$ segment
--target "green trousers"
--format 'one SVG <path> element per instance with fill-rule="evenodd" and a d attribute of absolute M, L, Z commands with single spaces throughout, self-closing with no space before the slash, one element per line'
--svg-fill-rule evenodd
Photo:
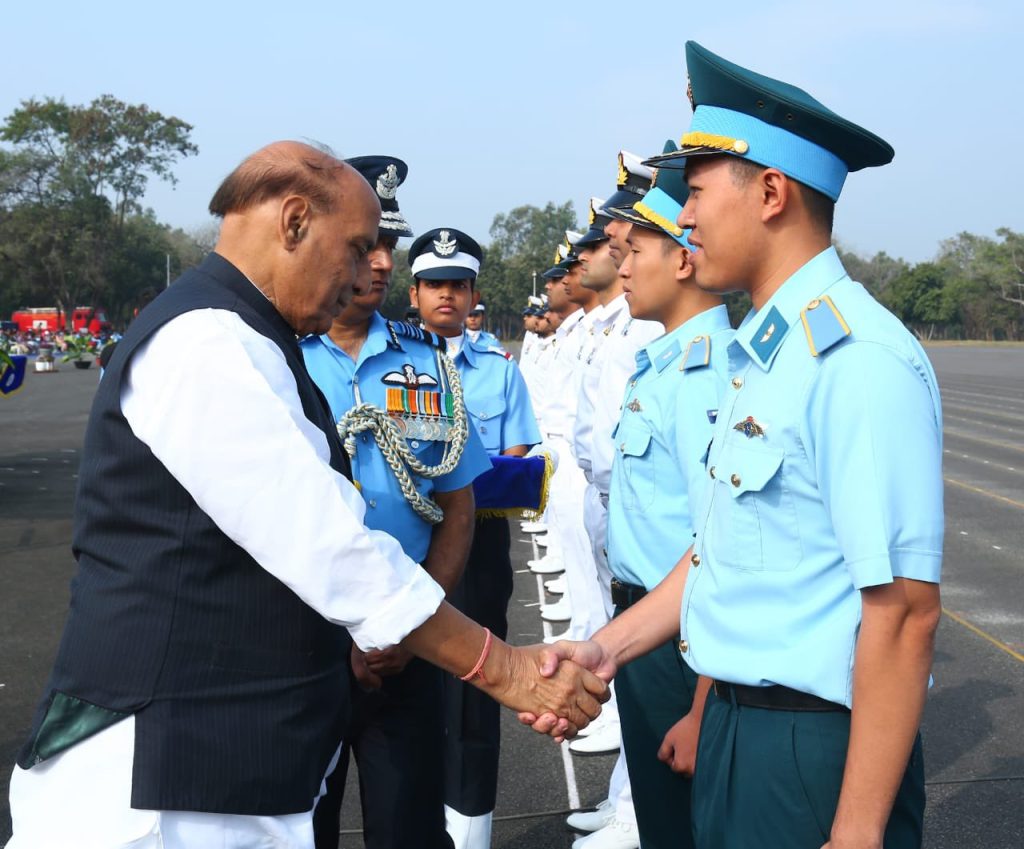
<path fill-rule="evenodd" d="M 841 786 L 849 736 L 850 714 L 844 711 L 828 712 L 781 711 L 738 706 L 711 693 L 706 703 L 699 740 L 693 798 L 693 817 L 696 846 L 704 849 L 819 849 L 829 838 Z M 925 796 L 921 742 L 918 734 L 885 834 L 884 849 L 918 849 L 921 845 Z"/>
<path fill-rule="evenodd" d="M 693 849 L 690 811 L 691 780 L 674 772 L 657 758 L 657 753 L 666 732 L 689 711 L 693 701 L 697 676 L 682 659 L 678 649 L 678 640 L 674 639 L 623 667 L 616 676 L 615 684 L 626 763 L 631 785 L 640 841 L 643 849 Z"/>

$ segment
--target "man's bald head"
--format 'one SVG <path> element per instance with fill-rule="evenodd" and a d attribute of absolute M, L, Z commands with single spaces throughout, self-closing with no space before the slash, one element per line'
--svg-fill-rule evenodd
<path fill-rule="evenodd" d="M 224 219 L 215 250 L 258 286 L 293 329 L 300 335 L 325 332 L 352 296 L 369 290 L 370 281 L 369 253 L 377 239 L 380 206 L 375 192 L 357 171 L 329 153 L 299 142 L 276 142 L 252 154 L 229 175 L 215 194 L 209 209 Z"/>
<path fill-rule="evenodd" d="M 339 175 L 349 167 L 339 159 L 327 152 L 304 143 L 292 141 L 279 141 L 271 144 L 250 155 L 224 180 L 215 193 L 209 205 L 210 213 L 222 218 L 229 214 L 240 213 L 269 200 L 295 195 L 307 198 L 316 211 L 330 212 L 339 200 Z"/>

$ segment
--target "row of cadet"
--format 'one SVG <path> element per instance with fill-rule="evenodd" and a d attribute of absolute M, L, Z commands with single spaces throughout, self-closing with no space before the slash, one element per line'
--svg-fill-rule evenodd
<path fill-rule="evenodd" d="M 659 444 L 667 428 L 675 429 L 675 398 L 684 379 L 705 411 L 717 406 L 715 382 L 710 363 L 712 344 L 724 348 L 731 333 L 727 312 L 720 299 L 674 280 L 689 247 L 675 223 L 688 194 L 681 170 L 655 172 L 632 152 L 619 151 L 616 190 L 605 199 L 591 197 L 587 231 L 567 231 L 544 278 L 546 294 L 524 309 L 525 334 L 520 361 L 546 449 L 557 457 L 547 508 L 541 520 L 521 525 L 546 554 L 527 563 L 532 572 L 549 577 L 544 588 L 558 600 L 540 607 L 540 616 L 559 630 L 545 641 L 585 640 L 661 581 L 690 543 L 679 529 L 690 525 L 681 452 L 710 440 L 710 422 L 674 434 L 677 445 Z M 681 659 L 670 659 L 668 673 L 638 685 L 635 676 L 620 676 L 600 717 L 568 745 L 576 755 L 617 754 L 606 797 L 595 809 L 571 814 L 566 825 L 585 835 L 573 843 L 574 849 L 635 849 L 642 844 L 638 816 L 646 817 L 647 845 L 655 846 L 688 827 L 688 781 L 656 758 L 664 737 L 652 737 L 652 722 L 636 715 L 649 700 L 662 736 L 665 714 L 679 720 L 688 713 L 697 678 Z M 654 463 L 678 483 L 656 486 Z M 620 722 L 620 706 L 635 716 L 633 726 Z M 659 521 L 636 522 L 645 512 L 654 510 Z M 644 790 L 634 802 L 631 775 Z M 632 730 L 632 746 L 622 743 Z"/>
<path fill-rule="evenodd" d="M 439 581 L 459 609 L 504 638 L 512 586 L 508 512 L 553 469 L 546 512 L 527 526 L 547 553 L 529 564 L 559 599 L 541 608 L 541 617 L 565 629 L 550 639 L 586 640 L 663 585 L 686 586 L 678 630 L 670 640 L 618 670 L 612 703 L 570 748 L 576 753 L 620 752 L 604 803 L 568 818 L 579 849 L 704 845 L 819 845 L 827 841 L 838 798 L 849 730 L 861 591 L 904 580 L 937 584 L 942 538 L 941 483 L 935 488 L 942 420 L 933 373 L 920 347 L 846 275 L 828 242 L 832 210 L 848 171 L 889 162 L 893 151 L 879 138 L 835 115 L 801 90 L 739 68 L 690 42 L 686 47 L 694 121 L 682 140 L 650 158 L 619 152 L 615 190 L 605 200 L 591 199 L 588 230 L 568 233 L 545 277 L 546 296 L 529 304 L 520 365 L 480 329 L 479 293 L 474 288 L 484 255 L 474 239 L 452 227 L 428 230 L 410 245 L 411 301 L 422 326 L 388 322 L 380 316 L 398 237 L 413 235 L 394 198 L 407 166 L 388 156 L 349 160 L 376 189 L 383 210 L 370 290 L 356 295 L 327 334 L 302 341 L 307 367 L 331 405 L 366 503 L 366 525 L 388 531 Z M 354 729 L 316 811 L 318 848 L 336 846 L 340 792 L 350 752 L 359 761 L 366 846 L 489 847 L 496 794 L 499 742 L 497 705 L 398 649 L 352 656 L 363 689 L 356 701 Z M 681 227 L 690 191 L 683 165 L 697 155 L 780 173 L 806 189 L 798 195 L 816 228 L 804 243 L 823 246 L 770 291 L 735 332 L 720 297 L 731 281 L 701 277 L 705 235 Z M 919 845 L 923 811 L 923 776 L 917 741 L 892 805 L 890 846 Z M 827 388 L 866 373 L 893 384 L 871 389 L 914 409 L 922 437 L 893 443 L 890 409 Z M 757 734 L 701 743 L 703 805 L 692 804 L 697 741 L 706 702 L 740 729 L 757 724 Z M 782 715 L 818 735 L 827 722 L 835 754 L 757 755 L 788 750 L 770 722 Z M 911 452 L 928 497 L 891 478 Z M 747 831 L 770 821 L 801 835 L 788 842 Z M 804 780 L 758 781 L 762 762 Z M 873 455 L 848 463 L 849 449 L 867 439 Z M 725 240 L 714 244 L 716 258 L 747 251 Z M 523 459 L 507 477 L 496 477 L 502 457 Z M 872 357 L 894 358 L 902 368 L 871 369 Z M 732 810 L 737 799 L 757 810 L 745 819 Z M 732 178 L 739 187 L 753 173 L 737 167 Z"/>

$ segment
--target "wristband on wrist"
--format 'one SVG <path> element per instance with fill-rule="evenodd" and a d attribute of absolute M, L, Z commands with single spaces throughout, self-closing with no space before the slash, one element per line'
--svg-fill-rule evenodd
<path fill-rule="evenodd" d="M 486 684 L 487 680 L 483 671 L 483 667 L 489 654 L 492 643 L 492 634 L 490 630 L 485 627 L 485 641 L 479 658 L 469 673 L 459 679 L 464 682 L 468 682 L 479 676 Z"/>

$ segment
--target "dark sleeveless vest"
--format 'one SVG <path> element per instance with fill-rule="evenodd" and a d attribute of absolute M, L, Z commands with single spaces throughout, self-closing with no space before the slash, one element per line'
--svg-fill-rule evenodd
<path fill-rule="evenodd" d="M 18 764 L 27 769 L 126 716 L 135 715 L 135 744 L 131 803 L 134 808 L 280 816 L 309 810 L 348 717 L 350 638 L 346 630 L 327 621 L 229 539 L 133 433 L 119 408 L 122 383 L 132 353 L 170 319 L 197 308 L 231 310 L 281 349 L 294 375 L 305 416 L 327 435 L 333 469 L 351 477 L 327 404 L 305 369 L 293 331 L 264 296 L 231 263 L 212 253 L 199 268 L 189 271 L 143 311 L 118 345 L 97 391 L 87 428 L 76 502 L 73 547 L 79 568 L 72 583 L 70 611 L 53 672 Z M 272 468 L 276 460 L 273 444 L 250 462 Z M 258 417 L 260 410 L 237 410 L 238 416 Z"/>

